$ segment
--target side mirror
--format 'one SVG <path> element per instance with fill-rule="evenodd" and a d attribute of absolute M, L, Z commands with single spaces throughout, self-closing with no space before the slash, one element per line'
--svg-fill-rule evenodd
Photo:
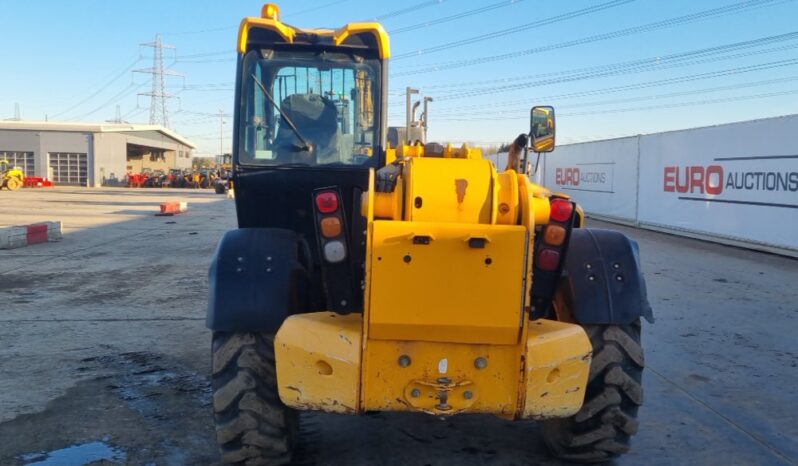
<path fill-rule="evenodd" d="M 555 147 L 555 112 L 553 107 L 549 106 L 534 106 L 531 110 L 529 141 L 531 145 L 531 150 L 538 153 L 545 152 L 552 152 Z"/>

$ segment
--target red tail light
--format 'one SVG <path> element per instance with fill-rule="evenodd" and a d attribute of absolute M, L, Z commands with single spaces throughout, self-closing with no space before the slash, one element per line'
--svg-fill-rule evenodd
<path fill-rule="evenodd" d="M 552 249 L 542 249 L 539 253 L 537 259 L 537 267 L 542 270 L 547 271 L 553 271 L 557 269 L 560 261 L 560 252 Z"/>
<path fill-rule="evenodd" d="M 339 205 L 339 201 L 337 193 L 330 191 L 325 191 L 318 194 L 315 199 L 317 208 L 321 213 L 332 213 L 338 210 Z"/>
<path fill-rule="evenodd" d="M 563 199 L 555 199 L 551 201 L 551 209 L 550 218 L 555 221 L 560 222 L 567 222 L 571 218 L 573 211 L 573 203 L 567 200 Z"/>

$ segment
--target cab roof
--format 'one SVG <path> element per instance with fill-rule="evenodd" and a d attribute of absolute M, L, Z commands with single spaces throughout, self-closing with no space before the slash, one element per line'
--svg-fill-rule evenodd
<path fill-rule="evenodd" d="M 247 17 L 242 20 L 238 36 L 237 49 L 238 53 L 245 53 L 251 43 L 279 43 L 344 46 L 361 48 L 378 49 L 380 59 L 390 59 L 390 46 L 388 34 L 379 22 L 363 22 L 349 23 L 338 29 L 301 29 L 279 21 L 280 11 L 276 5 L 270 3 L 263 6 L 261 17 Z"/>

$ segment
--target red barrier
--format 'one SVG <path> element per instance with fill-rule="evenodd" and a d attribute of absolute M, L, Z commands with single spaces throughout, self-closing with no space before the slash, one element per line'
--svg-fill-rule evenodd
<path fill-rule="evenodd" d="M 45 223 L 35 224 L 27 225 L 27 230 L 26 234 L 27 238 L 27 245 L 34 244 L 44 243 L 48 241 L 48 225 Z"/>
<path fill-rule="evenodd" d="M 30 176 L 23 179 L 23 187 L 27 188 L 46 187 L 53 187 L 54 183 L 47 178 L 41 177 L 34 177 Z"/>
<path fill-rule="evenodd" d="M 160 205 L 160 215 L 173 215 L 188 211 L 187 210 L 187 202 L 165 202 Z"/>

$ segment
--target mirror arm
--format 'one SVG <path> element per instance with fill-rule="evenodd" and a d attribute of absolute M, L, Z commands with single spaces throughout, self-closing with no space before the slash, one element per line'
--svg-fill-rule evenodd
<path fill-rule="evenodd" d="M 524 147 L 524 149 L 522 161 L 521 166 L 524 174 L 526 174 L 527 169 L 528 157 L 528 144 L 529 146 L 528 142 Z M 530 132 L 529 136 L 528 141 L 532 141 L 531 137 L 532 135 Z"/>
<path fill-rule="evenodd" d="M 534 170 L 529 176 L 532 177 L 535 175 L 538 169 L 539 161 L 540 161 L 541 153 L 537 151 L 537 155 Z"/>

